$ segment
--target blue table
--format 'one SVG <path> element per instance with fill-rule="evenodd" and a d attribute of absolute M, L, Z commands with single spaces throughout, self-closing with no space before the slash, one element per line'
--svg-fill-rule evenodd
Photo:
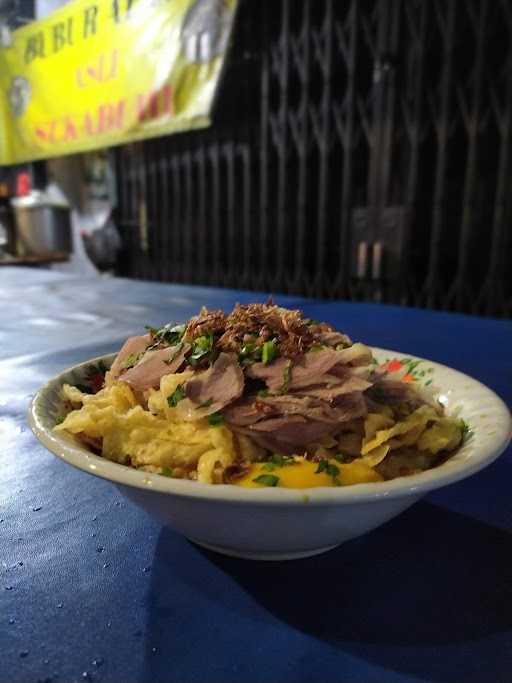
<path fill-rule="evenodd" d="M 259 563 L 227 558 L 201 550 L 151 519 L 123 499 L 111 485 L 66 466 L 40 447 L 25 425 L 26 402 L 41 383 L 70 364 L 116 349 L 124 336 L 144 322 L 153 324 L 190 315 L 202 304 L 229 309 L 234 303 L 264 296 L 226 290 L 110 280 L 85 280 L 25 269 L 0 271 L 0 447 L 0 683 L 96 681 L 118 683 L 359 682 L 512 682 L 512 451 L 508 452 L 481 474 L 435 493 L 383 527 L 322 556 L 290 563 Z M 450 365 L 481 379 L 512 405 L 512 323 L 388 306 L 314 302 L 277 296 L 284 305 L 302 306 L 311 317 L 328 320 L 355 337 L 374 345 L 399 349 Z"/>

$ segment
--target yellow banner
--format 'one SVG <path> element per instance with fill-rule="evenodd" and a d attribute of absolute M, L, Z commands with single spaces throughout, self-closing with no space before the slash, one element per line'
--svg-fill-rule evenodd
<path fill-rule="evenodd" d="M 93 0 L 74 0 L 46 18 L 23 27 L 5 36 L 0 51 L 0 165 L 46 158 L 111 146 L 126 142 L 209 125 L 209 114 L 225 56 L 237 0 Z"/>

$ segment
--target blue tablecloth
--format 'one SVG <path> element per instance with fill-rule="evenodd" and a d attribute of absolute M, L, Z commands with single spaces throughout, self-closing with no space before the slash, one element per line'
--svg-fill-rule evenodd
<path fill-rule="evenodd" d="M 202 304 L 230 308 L 234 303 L 264 296 L 226 290 L 110 280 L 81 280 L 44 271 L 4 269 L 0 274 L 0 644 L 0 683 L 99 681 L 116 683 L 361 682 L 512 682 L 512 451 L 473 478 L 439 491 L 383 527 L 322 556 L 289 563 L 260 563 L 227 558 L 199 549 L 126 502 L 110 484 L 63 465 L 36 442 L 25 423 L 27 401 L 41 383 L 70 364 L 116 349 L 122 337 L 146 323 L 159 323 L 188 316 Z M 311 317 L 328 320 L 354 337 L 369 343 L 432 358 L 475 376 L 512 404 L 512 323 L 395 307 L 338 302 L 318 303 L 277 296 L 281 303 L 303 307 Z"/>

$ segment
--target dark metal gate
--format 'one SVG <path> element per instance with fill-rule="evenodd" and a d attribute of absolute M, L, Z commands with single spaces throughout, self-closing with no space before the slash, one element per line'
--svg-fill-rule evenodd
<path fill-rule="evenodd" d="M 500 316 L 512 316 L 512 134 L 512 2 L 505 0 L 242 0 L 231 50 L 211 129 L 129 145 L 116 151 L 119 192 L 118 220 L 125 244 L 119 263 L 119 273 L 133 277 L 289 292 L 326 297 L 374 300 Z"/>

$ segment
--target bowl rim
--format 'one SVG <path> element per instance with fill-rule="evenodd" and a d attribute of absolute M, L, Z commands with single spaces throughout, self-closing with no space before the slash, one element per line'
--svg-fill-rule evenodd
<path fill-rule="evenodd" d="M 487 445 L 479 450 L 477 440 L 469 441 L 451 458 L 441 465 L 417 474 L 381 482 L 371 482 L 339 487 L 322 487 L 298 489 L 265 487 L 260 489 L 240 487 L 228 484 L 214 485 L 185 480 L 175 479 L 136 469 L 107 460 L 92 453 L 63 434 L 56 434 L 42 423 L 43 405 L 47 394 L 59 384 L 63 385 L 65 376 L 82 368 L 101 361 L 107 364 L 116 356 L 115 352 L 89 359 L 64 370 L 51 379 L 38 390 L 29 405 L 27 418 L 34 435 L 49 451 L 69 465 L 120 486 L 127 486 L 179 497 L 200 499 L 214 503 L 246 504 L 280 506 L 306 503 L 313 505 L 351 504 L 414 496 L 418 497 L 423 494 L 461 480 L 477 472 L 490 464 L 504 452 L 511 439 L 512 417 L 508 408 L 499 396 L 484 384 L 466 374 L 440 363 L 412 354 L 371 346 L 372 351 L 396 358 L 411 358 L 425 362 L 464 381 L 474 391 L 480 392 L 492 406 L 494 434 Z"/>

